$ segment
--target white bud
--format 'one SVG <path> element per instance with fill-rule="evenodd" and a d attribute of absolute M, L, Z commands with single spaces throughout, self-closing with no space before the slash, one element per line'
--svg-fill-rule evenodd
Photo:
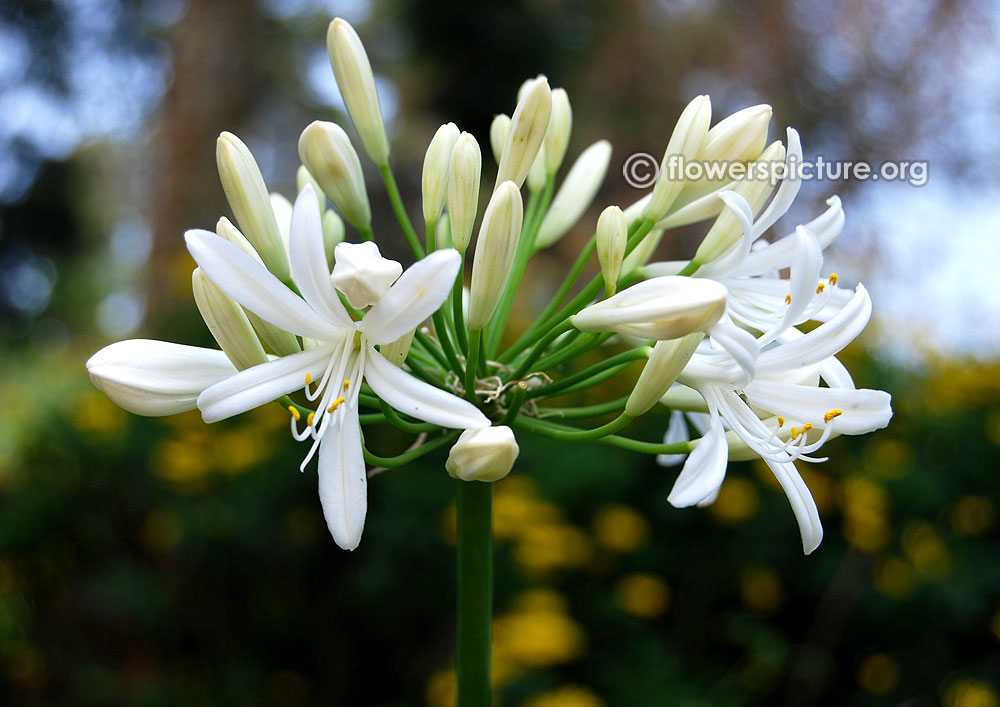
<path fill-rule="evenodd" d="M 626 404 L 625 414 L 631 417 L 638 417 L 652 408 L 673 385 L 696 350 L 704 335 L 700 331 L 676 339 L 659 341 L 654 346 L 639 378 Z"/>
<path fill-rule="evenodd" d="M 238 224 L 256 250 L 266 267 L 280 280 L 288 280 L 289 268 L 287 256 L 271 206 L 270 198 L 260 170 L 246 145 L 237 136 L 224 131 L 217 140 L 216 159 L 221 182 L 228 201 Z"/>
<path fill-rule="evenodd" d="M 456 142 L 452 153 L 448 186 L 448 214 L 450 222 L 452 241 L 456 249 L 464 254 L 470 241 L 477 213 L 482 167 L 482 159 L 479 145 L 471 134 L 463 132 Z"/>
<path fill-rule="evenodd" d="M 377 303 L 403 271 L 400 263 L 382 257 L 375 242 L 368 241 L 359 244 L 345 243 L 338 244 L 335 249 L 335 264 L 331 277 L 334 286 L 344 294 L 352 306 L 359 309 Z"/>
<path fill-rule="evenodd" d="M 664 340 L 678 338 L 697 331 L 702 331 L 718 322 L 725 310 L 728 291 L 722 284 L 711 279 L 676 276 L 664 276 L 640 282 L 611 297 L 586 308 L 570 319 L 578 330 L 589 332 L 614 332 L 647 340 Z"/>
<path fill-rule="evenodd" d="M 444 213 L 438 220 L 435 227 L 436 244 L 439 249 L 444 248 L 454 248 L 454 245 L 451 233 L 450 220 L 448 213 Z"/>
<path fill-rule="evenodd" d="M 683 175 L 675 173 L 688 161 L 696 159 L 704 143 L 711 120 L 711 105 L 709 97 L 702 95 L 692 100 L 684 110 L 678 120 L 668 143 L 660 166 L 659 175 L 653 190 L 646 217 L 656 222 L 666 214 L 677 198 L 684 184 Z"/>
<path fill-rule="evenodd" d="M 551 92 L 545 77 L 540 77 L 531 81 L 515 110 L 499 161 L 497 181 L 497 187 L 505 181 L 512 181 L 518 189 L 522 185 L 542 143 L 549 121 L 551 109 Z"/>
<path fill-rule="evenodd" d="M 523 217 L 523 207 L 519 190 L 513 182 L 507 180 L 496 189 L 486 209 L 480 230 L 475 252 L 473 265 L 468 320 L 470 329 L 482 329 L 494 313 L 507 282 L 519 242 Z"/>
<path fill-rule="evenodd" d="M 371 211 L 359 158 L 346 133 L 337 124 L 321 121 L 314 121 L 301 134 L 298 144 L 299 158 L 319 184 L 323 193 L 331 200 L 346 220 L 360 230 L 369 229 L 371 222 Z"/>
<path fill-rule="evenodd" d="M 327 209 L 323 214 L 322 219 L 322 227 L 324 242 L 324 250 L 327 260 L 328 267 L 332 267 L 334 260 L 334 254 L 336 246 L 344 241 L 345 233 L 345 227 L 343 222 L 339 215 L 331 209 Z"/>
<path fill-rule="evenodd" d="M 505 142 L 510 129 L 511 123 L 510 117 L 505 114 L 500 114 L 495 116 L 491 124 L 490 131 L 490 143 L 495 162 L 499 165 L 501 158 Z"/>
<path fill-rule="evenodd" d="M 561 88 L 557 88 L 552 91 L 552 105 L 549 125 L 544 138 L 545 162 L 545 169 L 548 174 L 555 174 L 562 163 L 568 146 L 572 127 L 572 113 L 570 103 L 566 91 Z"/>
<path fill-rule="evenodd" d="M 563 181 L 542 222 L 535 243 L 536 250 L 550 246 L 559 240 L 577 221 L 591 204 L 606 175 L 612 152 L 612 145 L 607 140 L 599 140 L 581 153 Z"/>
<path fill-rule="evenodd" d="M 288 254 L 292 208 L 291 202 L 283 195 L 273 191 L 270 195 L 271 205 L 286 254 Z"/>
<path fill-rule="evenodd" d="M 440 215 L 446 199 L 450 163 L 453 149 L 459 137 L 459 130 L 454 123 L 447 123 L 438 129 L 430 142 L 424 158 L 422 176 L 422 198 L 424 222 L 433 223 Z"/>
<path fill-rule="evenodd" d="M 778 162 L 785 158 L 785 147 L 779 142 L 775 142 L 764 151 L 756 162 L 749 165 L 746 176 L 734 184 L 732 190 L 746 199 L 754 215 L 760 212 L 776 184 L 776 171 L 770 168 L 769 163 Z M 723 209 L 697 250 L 693 260 L 703 265 L 710 262 L 724 253 L 743 236 L 743 228 L 733 213 L 728 209 Z M 759 162 L 765 167 L 764 174 L 755 174 L 754 165 Z"/>
<path fill-rule="evenodd" d="M 546 172 L 545 168 L 546 162 L 544 142 L 540 147 L 536 156 L 529 170 L 526 181 L 528 188 L 531 193 L 538 193 L 544 188 L 546 180 Z"/>
<path fill-rule="evenodd" d="M 380 346 L 380 352 L 385 358 L 398 367 L 403 365 L 408 355 L 415 333 L 414 329 L 396 341 Z"/>
<path fill-rule="evenodd" d="M 196 304 L 207 326 L 220 347 L 237 369 L 242 370 L 268 361 L 267 355 L 241 306 L 217 287 L 199 268 L 195 268 L 192 274 L 192 289 Z"/>
<path fill-rule="evenodd" d="M 388 164 L 389 147 L 372 69 L 362 43 L 353 27 L 345 20 L 337 17 L 329 26 L 327 36 L 327 46 L 334 74 L 349 114 L 367 152 L 376 165 L 381 166 Z"/>
<path fill-rule="evenodd" d="M 512 429 L 506 426 L 494 426 L 478 429 L 472 429 L 464 431 L 451 449 L 445 467 L 451 477 L 465 481 L 475 481 L 494 482 L 503 478 L 511 471 L 520 451 Z"/>
<path fill-rule="evenodd" d="M 768 129 L 772 114 L 771 106 L 764 104 L 746 108 L 730 115 L 711 128 L 698 155 L 698 160 L 709 161 L 746 162 L 758 159 L 766 144 Z"/>
<path fill-rule="evenodd" d="M 300 165 L 296 173 L 296 179 L 297 193 L 301 192 L 307 184 L 312 186 L 317 196 L 321 210 L 325 208 L 325 203 L 326 197 L 319 184 L 316 180 L 304 165 Z"/>
<path fill-rule="evenodd" d="M 603 211 L 598 219 L 596 230 L 596 248 L 605 285 L 605 293 L 608 298 L 615 293 L 625 254 L 628 227 L 624 214 L 618 206 L 609 206 Z"/>

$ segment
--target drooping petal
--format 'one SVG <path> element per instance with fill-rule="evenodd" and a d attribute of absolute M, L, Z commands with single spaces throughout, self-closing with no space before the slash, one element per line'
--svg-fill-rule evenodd
<path fill-rule="evenodd" d="M 754 230 L 753 219 L 753 210 L 745 197 L 734 191 L 722 191 L 717 195 L 735 217 L 742 229 L 743 233 L 742 237 L 725 252 L 699 269 L 698 276 L 717 278 L 728 273 L 745 260 L 750 251 L 752 243 Z"/>
<path fill-rule="evenodd" d="M 765 459 L 785 493 L 788 499 L 799 526 L 804 554 L 811 554 L 821 543 L 823 536 L 823 530 L 817 507 L 810 491 L 799 474 L 793 463 L 789 462 L 778 462 Z"/>
<path fill-rule="evenodd" d="M 763 346 L 776 338 L 780 333 L 799 321 L 800 317 L 805 311 L 816 295 L 815 290 L 823 260 L 822 253 L 815 235 L 802 226 L 798 226 L 794 238 L 795 248 L 790 267 L 788 303 L 780 321 L 759 339 L 759 345 Z"/>
<path fill-rule="evenodd" d="M 782 216 L 787 212 L 795 198 L 801 186 L 802 176 L 798 167 L 802 162 L 802 151 L 800 139 L 797 131 L 788 126 L 787 131 L 787 145 L 785 164 L 785 176 L 772 201 L 758 219 L 753 228 L 753 239 L 759 238 L 766 231 Z"/>
<path fill-rule="evenodd" d="M 711 327 L 708 332 L 714 342 L 720 345 L 736 363 L 743 372 L 743 377 L 734 381 L 739 388 L 754 377 L 759 348 L 756 338 L 749 332 L 723 319 Z"/>
<path fill-rule="evenodd" d="M 198 405 L 207 424 L 231 417 L 277 399 L 286 394 L 304 387 L 306 374 L 316 381 L 321 377 L 333 354 L 336 344 L 330 344 L 287 356 L 247 369 L 208 388 L 198 397 Z"/>
<path fill-rule="evenodd" d="M 200 230 L 190 230 L 185 235 L 188 249 L 205 274 L 223 291 L 246 308 L 266 321 L 294 334 L 322 340 L 329 340 L 337 336 L 340 329 L 326 321 L 303 300 L 281 283 L 276 277 L 234 245 L 212 233 Z"/>
<path fill-rule="evenodd" d="M 236 373 L 236 369 L 222 351 L 153 340 L 136 339 L 117 342 L 102 349 L 91 357 L 86 365 L 93 384 L 119 406 L 135 414 L 149 416 L 162 416 L 176 414 L 195 409 L 197 399 L 203 390 Z"/>
<path fill-rule="evenodd" d="M 359 326 L 373 344 L 389 343 L 414 329 L 438 309 L 446 299 L 454 283 L 461 261 L 461 255 L 455 249 L 444 249 L 433 252 L 407 269 L 382 298 L 367 314 Z"/>
<path fill-rule="evenodd" d="M 728 455 L 726 437 L 718 413 L 713 411 L 712 417 L 708 433 L 700 439 L 690 454 L 668 497 L 668 501 L 674 506 L 680 508 L 695 505 L 716 491 L 724 480 Z"/>
<path fill-rule="evenodd" d="M 376 394 L 396 410 L 428 422 L 450 428 L 467 429 L 489 427 L 490 421 L 481 411 L 469 402 L 415 378 L 390 362 L 378 352 L 370 349 L 365 368 L 365 378 Z"/>
<path fill-rule="evenodd" d="M 779 239 L 763 248 L 751 252 L 744 262 L 731 273 L 732 276 L 748 276 L 774 273 L 788 266 L 795 248 L 794 232 Z M 829 208 L 822 214 L 803 226 L 815 235 L 821 250 L 826 248 L 842 230 L 845 218 L 840 199 L 835 196 L 827 201 Z"/>
<path fill-rule="evenodd" d="M 663 440 L 663 444 L 676 444 L 689 441 L 690 437 L 684 417 L 684 414 L 678 410 L 672 410 L 667 430 Z M 678 454 L 661 454 L 657 455 L 656 460 L 659 465 L 667 467 L 675 466 L 683 462 L 688 455 L 684 453 Z"/>
<path fill-rule="evenodd" d="M 310 307 L 331 321 L 344 328 L 353 328 L 354 324 L 344 308 L 331 281 L 325 250 L 318 198 L 311 184 L 306 184 L 296 200 L 290 219 L 289 251 L 292 276 L 299 290 Z"/>
<path fill-rule="evenodd" d="M 830 388 L 837 388 L 852 389 L 856 387 L 852 378 L 846 367 L 836 357 L 832 356 L 826 359 L 821 363 L 820 370 L 820 375 Z"/>
<path fill-rule="evenodd" d="M 367 476 L 362 447 L 360 425 L 356 409 L 346 409 L 342 414 L 343 418 L 327 431 L 320 444 L 318 467 L 318 483 L 320 500 L 327 525 L 337 545 L 346 550 L 353 550 L 359 545 L 363 530 L 367 511 Z"/>
<path fill-rule="evenodd" d="M 745 392 L 755 406 L 765 409 L 775 414 L 811 423 L 815 426 L 823 427 L 827 413 L 833 410 L 841 411 L 833 424 L 838 434 L 857 435 L 884 428 L 890 421 L 892 414 L 890 394 L 884 391 L 865 389 L 825 388 L 759 380 L 752 383 L 745 388 Z"/>

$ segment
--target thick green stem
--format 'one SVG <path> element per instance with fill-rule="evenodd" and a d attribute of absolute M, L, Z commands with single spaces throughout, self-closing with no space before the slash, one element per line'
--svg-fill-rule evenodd
<path fill-rule="evenodd" d="M 482 329 L 475 329 L 470 332 L 468 356 L 466 362 L 464 382 L 465 384 L 465 394 L 467 399 L 474 404 L 477 403 L 475 387 L 477 368 L 480 356 L 480 348 L 482 336 Z"/>
<path fill-rule="evenodd" d="M 453 317 L 458 346 L 464 353 L 468 354 L 468 336 L 464 316 L 464 276 L 465 256 L 463 252 L 462 257 L 462 263 L 455 280 L 451 297 L 453 312 Z"/>
<path fill-rule="evenodd" d="M 478 481 L 458 481 L 457 522 L 457 577 L 458 599 L 456 663 L 459 707 L 487 707 L 490 703 L 490 645 L 492 614 L 493 568 L 492 505 L 493 483 Z"/>

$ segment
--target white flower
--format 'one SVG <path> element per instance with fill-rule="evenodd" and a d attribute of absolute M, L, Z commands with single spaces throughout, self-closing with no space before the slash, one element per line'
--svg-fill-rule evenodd
<path fill-rule="evenodd" d="M 443 427 L 474 428 L 489 426 L 489 420 L 470 403 L 416 379 L 386 360 L 374 347 L 393 342 L 414 329 L 443 303 L 457 274 L 461 256 L 454 250 L 438 250 L 409 268 L 359 322 L 354 322 L 345 310 L 332 283 L 324 254 L 318 203 L 313 189 L 306 185 L 294 206 L 290 239 L 290 264 L 293 278 L 303 297 L 298 297 L 251 258 L 226 241 L 207 231 L 188 231 L 187 246 L 201 268 L 227 294 L 260 317 L 288 331 L 317 342 L 314 348 L 250 368 L 208 388 L 197 399 L 206 423 L 225 419 L 305 387 L 307 398 L 320 401 L 317 411 L 301 433 L 292 418 L 293 435 L 300 440 L 312 437 L 314 442 L 301 467 L 319 450 L 319 492 L 327 524 L 337 544 L 346 549 L 354 549 L 360 541 L 367 507 L 365 471 L 357 406 L 363 378 L 383 401 L 404 413 Z"/>
<path fill-rule="evenodd" d="M 403 272 L 399 262 L 383 258 L 375 242 L 368 241 L 359 244 L 341 243 L 336 246 L 334 253 L 335 263 L 331 277 L 333 285 L 345 295 L 352 306 L 356 308 L 362 308 L 376 304 Z"/>
<path fill-rule="evenodd" d="M 446 464 L 446 470 L 452 477 L 466 481 L 476 481 L 495 482 L 506 476 L 510 472 L 519 453 L 519 448 L 512 430 L 506 426 L 496 426 L 479 429 L 465 430 L 451 449 Z"/>

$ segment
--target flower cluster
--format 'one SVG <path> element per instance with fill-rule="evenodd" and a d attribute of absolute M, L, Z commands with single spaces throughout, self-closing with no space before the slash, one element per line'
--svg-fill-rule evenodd
<path fill-rule="evenodd" d="M 815 504 L 793 463 L 822 460 L 814 455 L 832 436 L 861 434 L 886 426 L 891 416 L 889 395 L 858 388 L 835 355 L 861 333 L 871 314 L 871 301 L 865 288 L 841 289 L 836 274 L 823 272 L 823 252 L 845 223 L 840 201 L 833 197 L 826 212 L 772 242 L 761 238 L 790 207 L 800 184 L 792 175 L 778 185 L 749 170 L 739 182 L 675 181 L 664 168 L 650 195 L 625 209 L 610 205 L 598 217 L 593 234 L 548 305 L 526 330 L 509 333 L 507 320 L 531 256 L 557 242 L 590 208 L 610 164 L 611 145 L 602 139 L 583 151 L 555 189 L 570 138 L 573 113 L 566 93 L 540 76 L 523 83 L 513 114 L 496 116 L 488 138 L 498 169 L 493 187 L 482 190 L 483 160 L 477 139 L 449 122 L 435 133 L 425 155 L 422 179 L 423 241 L 409 220 L 389 164 L 390 151 L 369 60 L 353 27 L 337 18 L 327 36 L 333 71 L 363 148 L 379 170 L 403 234 L 417 261 L 407 269 L 383 257 L 375 243 L 362 163 L 347 133 L 335 123 L 316 121 L 302 131 L 295 203 L 268 190 L 250 150 L 235 136 L 224 132 L 217 142 L 217 166 L 236 224 L 223 217 L 214 232 L 191 230 L 184 237 L 197 266 L 192 276 L 195 302 L 222 351 L 147 340 L 120 341 L 96 353 L 87 364 L 93 382 L 115 402 L 138 415 L 167 415 L 198 408 L 209 424 L 276 400 L 289 411 L 293 438 L 312 442 L 301 468 L 317 455 L 320 498 L 330 532 L 341 548 L 357 548 L 366 518 L 368 466 L 396 467 L 453 441 L 446 471 L 462 481 L 496 481 L 510 472 L 519 452 L 513 428 L 567 442 L 598 442 L 657 455 L 663 465 L 683 464 L 668 501 L 678 507 L 712 503 L 731 460 L 759 457 L 770 467 L 792 505 L 806 554 L 820 544 L 822 529 Z M 766 144 L 771 108 L 753 106 L 713 123 L 710 99 L 699 95 L 679 115 L 662 160 L 801 162 L 799 135 L 789 127 L 786 142 Z M 581 407 L 544 407 L 545 400 L 588 389 L 639 361 L 644 365 L 632 392 L 622 399 Z M 693 258 L 680 262 L 649 262 L 662 235 L 669 228 L 712 220 Z M 388 422 L 418 437 L 402 455 L 382 458 L 365 447 L 362 426 Z M 663 443 L 638 440 L 621 434 L 634 418 L 654 410 L 670 411 Z M 480 194 L 487 194 L 472 256 L 471 287 L 464 289 L 465 261 L 480 210 Z M 576 284 L 595 254 L 602 273 L 583 286 Z M 607 355 L 582 371 L 573 360 L 595 349 Z M 612 421 L 585 429 L 564 422 L 612 415 Z M 348 243 L 345 222 L 358 234 Z M 797 327 L 818 321 L 807 333 Z"/>

